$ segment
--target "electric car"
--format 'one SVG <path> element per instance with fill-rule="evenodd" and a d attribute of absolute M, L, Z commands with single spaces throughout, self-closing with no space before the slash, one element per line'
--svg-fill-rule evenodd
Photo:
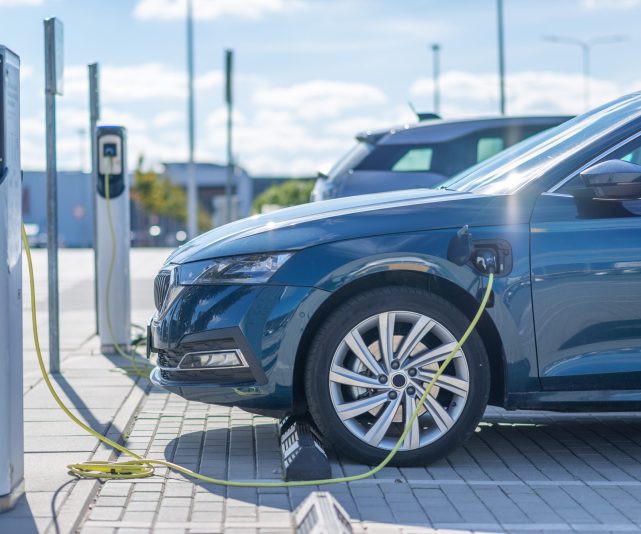
<path fill-rule="evenodd" d="M 152 382 L 187 399 L 239 407 L 250 412 L 280 417 L 288 413 L 311 418 L 328 445 L 362 462 L 376 463 L 387 454 L 399 437 L 426 386 L 476 314 L 488 279 L 478 259 L 490 255 L 497 267 L 492 294 L 478 326 L 435 384 L 394 461 L 397 465 L 420 464 L 442 458 L 473 433 L 488 403 L 509 409 L 580 410 L 641 410 L 641 200 L 641 92 L 617 99 L 510 148 L 451 179 L 440 188 L 365 195 L 309 204 L 237 221 L 197 237 L 171 254 L 155 281 L 156 313 L 149 323 L 148 351 L 158 354 Z M 464 237 L 470 247 L 457 246 Z"/>
<path fill-rule="evenodd" d="M 326 175 L 319 172 L 310 200 L 315 201 L 364 194 L 423 187 L 434 187 L 453 175 L 538 132 L 558 125 L 572 117 L 566 116 L 541 116 L 537 117 L 504 117 L 458 120 L 432 120 L 378 131 L 361 133 L 356 136 L 356 143 L 345 156 L 338 161 Z"/>

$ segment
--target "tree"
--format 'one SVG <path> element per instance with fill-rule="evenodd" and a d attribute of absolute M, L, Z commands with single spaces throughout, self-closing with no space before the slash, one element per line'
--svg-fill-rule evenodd
<path fill-rule="evenodd" d="M 277 185 L 272 185 L 257 197 L 253 204 L 253 211 L 260 214 L 264 205 L 275 205 L 281 207 L 285 207 L 303 204 L 309 202 L 311 192 L 314 186 L 314 180 L 298 180 L 292 179 Z"/>
<path fill-rule="evenodd" d="M 184 188 L 171 182 L 169 178 L 151 170 L 143 170 L 143 161 L 141 157 L 134 175 L 134 181 L 131 191 L 131 198 L 140 204 L 144 211 L 149 215 L 169 218 L 186 225 L 187 215 L 187 197 Z M 199 230 L 204 231 L 211 229 L 211 222 L 210 218 L 204 209 L 200 206 L 198 216 Z"/>

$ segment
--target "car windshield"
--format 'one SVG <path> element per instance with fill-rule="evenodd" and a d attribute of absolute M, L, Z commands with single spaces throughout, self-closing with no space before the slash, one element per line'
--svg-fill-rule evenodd
<path fill-rule="evenodd" d="M 327 175 L 330 180 L 337 176 L 345 173 L 357 166 L 373 149 L 375 145 L 364 141 L 358 141 L 351 149 L 332 166 Z"/>
<path fill-rule="evenodd" d="M 607 135 L 629 121 L 641 112 L 641 93 L 636 93 L 618 99 L 568 121 L 556 127 L 533 136 L 454 176 L 439 186 L 444 189 L 485 194 L 512 194 L 540 176 L 566 158 L 577 153 L 599 138 Z"/>

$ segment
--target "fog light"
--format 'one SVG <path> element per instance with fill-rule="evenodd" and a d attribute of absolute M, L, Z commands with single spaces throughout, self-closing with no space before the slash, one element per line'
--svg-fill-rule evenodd
<path fill-rule="evenodd" d="M 189 370 L 218 368 L 241 367 L 246 365 L 241 352 L 237 350 L 223 350 L 217 351 L 191 353 L 185 354 L 178 365 L 178 369 Z"/>

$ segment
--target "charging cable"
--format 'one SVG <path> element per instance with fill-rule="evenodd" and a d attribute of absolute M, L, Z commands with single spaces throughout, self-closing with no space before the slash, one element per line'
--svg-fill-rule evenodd
<path fill-rule="evenodd" d="M 404 430 L 394 446 L 383 460 L 376 466 L 360 474 L 349 476 L 307 481 L 271 482 L 226 480 L 209 477 L 169 461 L 144 458 L 125 447 L 104 436 L 76 417 L 64 403 L 56 391 L 46 370 L 39 341 L 36 306 L 34 275 L 31 253 L 25 229 L 23 224 L 22 235 L 28 266 L 33 335 L 39 367 L 46 385 L 57 404 L 70 419 L 89 434 L 116 450 L 132 458 L 127 461 L 89 461 L 67 465 L 70 472 L 81 478 L 122 479 L 132 479 L 148 477 L 154 475 L 154 466 L 161 466 L 204 482 L 228 487 L 265 488 L 279 488 L 324 485 L 357 481 L 371 477 L 387 466 L 400 449 L 435 383 L 464 344 L 480 320 L 492 291 L 494 275 L 491 269 L 488 274 L 488 283 L 481 303 L 475 315 L 464 334 L 433 376 L 416 406 Z M 117 351 L 126 356 L 125 351 Z"/>

